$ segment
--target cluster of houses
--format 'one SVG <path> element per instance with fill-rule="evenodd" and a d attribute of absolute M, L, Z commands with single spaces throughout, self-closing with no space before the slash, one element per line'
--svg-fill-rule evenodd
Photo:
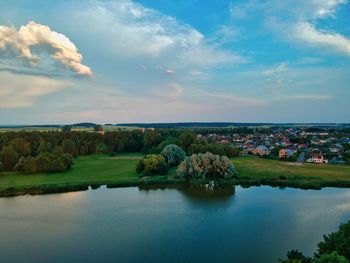
<path fill-rule="evenodd" d="M 343 164 L 345 163 L 344 156 L 350 156 L 350 138 L 348 137 L 341 136 L 335 131 L 308 132 L 307 129 L 297 128 L 275 128 L 269 133 L 261 132 L 257 128 L 253 134 L 237 134 L 225 135 L 213 134 L 203 135 L 212 142 L 232 145 L 239 149 L 241 155 L 247 155 L 270 156 L 274 158 L 293 160 L 300 162 L 305 162 L 321 164 L 322 163 Z"/>

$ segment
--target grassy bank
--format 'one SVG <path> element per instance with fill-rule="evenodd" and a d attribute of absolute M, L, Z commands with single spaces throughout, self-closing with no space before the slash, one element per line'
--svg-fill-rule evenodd
<path fill-rule="evenodd" d="M 287 186 L 308 189 L 319 189 L 326 186 L 343 187 L 350 187 L 350 166 L 345 166 L 309 164 L 301 164 L 284 162 L 259 158 L 249 157 L 241 157 L 232 159 L 238 172 L 238 183 L 244 186 L 255 185 Z"/>
<path fill-rule="evenodd" d="M 76 158 L 72 169 L 64 173 L 40 174 L 35 174 L 27 175 L 14 172 L 8 172 L 0 175 L 0 196 L 6 196 L 19 195 L 28 193 L 33 194 L 43 193 L 62 192 L 88 189 L 89 186 L 96 188 L 101 185 L 107 185 L 107 187 L 135 186 L 143 184 L 178 182 L 174 179 L 175 169 L 170 170 L 168 176 L 157 176 L 150 178 L 140 178 L 135 171 L 136 165 L 141 155 L 139 154 L 126 154 L 112 157 L 104 155 L 97 155 L 83 156 Z"/>
<path fill-rule="evenodd" d="M 131 154 L 124 154 L 111 157 L 104 155 L 97 155 L 83 156 L 76 158 L 72 169 L 64 173 L 42 174 L 27 175 L 14 172 L 10 172 L 0 175 L 0 196 L 9 196 L 27 194 L 38 194 L 85 190 L 89 188 L 97 188 L 102 185 L 107 185 L 107 187 L 118 187 L 148 185 L 161 185 L 183 183 L 186 181 L 175 178 L 175 169 L 171 169 L 167 176 L 157 176 L 149 178 L 140 178 L 135 171 L 136 165 L 139 159 L 143 155 L 136 153 Z M 286 186 L 307 189 L 319 189 L 326 186 L 345 187 L 350 187 L 350 166 L 315 165 L 311 164 L 295 165 L 297 164 L 264 159 L 247 157 L 232 158 L 238 172 L 238 179 L 233 182 L 244 186 L 259 185 Z"/>

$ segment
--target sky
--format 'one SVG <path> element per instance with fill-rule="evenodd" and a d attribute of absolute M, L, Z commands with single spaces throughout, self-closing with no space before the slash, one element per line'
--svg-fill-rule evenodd
<path fill-rule="evenodd" d="M 136 1 L 128 0 L 63 0 L 59 1 L 43 0 L 1 0 L 0 5 L 0 125 L 19 124 L 65 124 L 81 122 L 110 123 L 212 121 L 257 122 L 349 122 L 350 108 L 350 2 L 346 0 L 143 0 Z"/>

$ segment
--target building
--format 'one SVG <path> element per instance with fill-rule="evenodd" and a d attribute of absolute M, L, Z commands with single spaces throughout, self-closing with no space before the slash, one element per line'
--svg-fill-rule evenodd
<path fill-rule="evenodd" d="M 307 159 L 307 162 L 312 163 L 322 164 L 323 163 L 328 163 L 328 160 L 324 159 L 324 157 L 322 153 L 319 149 L 315 148 L 316 149 L 313 149 L 310 155 L 310 158 Z"/>
<path fill-rule="evenodd" d="M 252 151 L 253 154 L 263 156 L 268 155 L 270 154 L 270 150 L 265 146 L 261 145 L 257 147 Z"/>
<path fill-rule="evenodd" d="M 289 149 L 281 149 L 279 152 L 279 158 L 289 158 L 293 156 L 295 152 L 293 150 Z"/>

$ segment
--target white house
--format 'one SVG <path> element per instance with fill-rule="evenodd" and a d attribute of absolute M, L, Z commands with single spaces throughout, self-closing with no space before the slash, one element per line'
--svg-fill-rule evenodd
<path fill-rule="evenodd" d="M 319 164 L 328 163 L 328 160 L 326 159 L 324 159 L 324 157 L 322 153 L 319 149 L 315 148 L 316 149 L 313 149 L 311 153 L 311 157 L 306 160 L 308 161 L 306 162 Z"/>

